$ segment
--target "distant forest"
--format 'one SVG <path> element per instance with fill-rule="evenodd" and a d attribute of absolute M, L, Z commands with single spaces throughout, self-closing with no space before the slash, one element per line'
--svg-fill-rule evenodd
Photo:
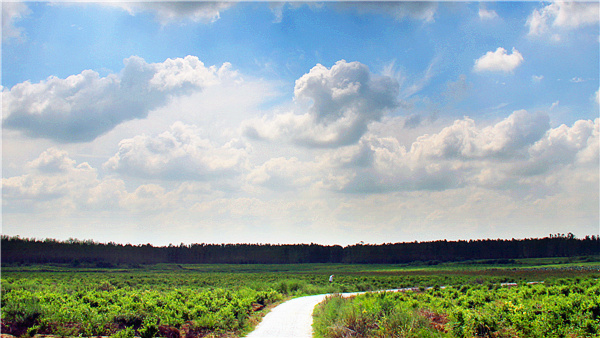
<path fill-rule="evenodd" d="M 499 239 L 415 242 L 373 245 L 369 244 L 359 244 L 343 247 L 338 245 L 328 246 L 313 244 L 276 245 L 266 244 L 198 244 L 156 247 L 149 244 L 139 245 L 108 243 L 99 243 L 89 240 L 84 241 L 73 239 L 62 241 L 51 239 L 39 240 L 5 236 L 1 236 L 1 260 L 3 265 L 11 264 L 67 263 L 76 266 L 83 264 L 93 264 L 98 267 L 109 267 L 127 264 L 133 265 L 142 264 L 172 263 L 181 264 L 285 264 L 308 263 L 331 263 L 394 264 L 420 261 L 435 264 L 440 262 L 474 260 L 487 260 L 491 263 L 507 263 L 519 258 L 566 257 L 596 255 L 600 254 L 600 236 L 590 236 L 580 239 L 569 233 L 568 235 L 558 234 L 543 238 L 503 240 Z"/>

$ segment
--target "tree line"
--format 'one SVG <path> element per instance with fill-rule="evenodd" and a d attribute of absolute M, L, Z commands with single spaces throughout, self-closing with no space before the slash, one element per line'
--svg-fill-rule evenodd
<path fill-rule="evenodd" d="M 588 256 L 600 254 L 600 236 L 588 236 L 580 239 L 569 233 L 568 235 L 558 234 L 543 238 L 513 239 L 490 239 L 449 241 L 445 240 L 380 244 L 357 244 L 343 247 L 338 245 L 300 244 L 275 245 L 271 244 L 185 244 L 164 246 L 121 244 L 113 243 L 100 243 L 89 240 L 70 239 L 66 241 L 51 239 L 35 239 L 1 236 L 1 264 L 38 264 L 45 263 L 94 264 L 99 267 L 108 267 L 126 264 L 152 264 L 165 263 L 188 264 L 293 264 L 304 263 L 395 264 L 419 261 L 434 264 L 438 262 L 476 260 L 488 260 L 492 263 L 506 263 L 513 259 L 526 258 Z"/>

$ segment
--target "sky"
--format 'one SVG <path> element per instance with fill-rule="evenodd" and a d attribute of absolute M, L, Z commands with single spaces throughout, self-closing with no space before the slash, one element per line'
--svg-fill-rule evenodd
<path fill-rule="evenodd" d="M 558 233 L 578 236 L 599 235 L 599 50 L 599 2 L 131 2 L 26 2 L 2 1 L 2 235 L 156 245 L 203 243 L 308 243 L 349 245 L 361 242 L 374 244 L 419 241 L 542 237 Z"/>

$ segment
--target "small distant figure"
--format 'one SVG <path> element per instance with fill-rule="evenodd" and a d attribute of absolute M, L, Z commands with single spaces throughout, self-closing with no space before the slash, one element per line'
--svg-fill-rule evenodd
<path fill-rule="evenodd" d="M 329 278 L 329 282 L 332 283 L 333 281 L 334 274 L 333 276 L 332 274 Z"/>

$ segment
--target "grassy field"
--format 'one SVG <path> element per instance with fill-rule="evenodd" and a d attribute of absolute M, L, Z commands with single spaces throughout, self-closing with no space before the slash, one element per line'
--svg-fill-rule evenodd
<path fill-rule="evenodd" d="M 122 337 L 171 337 L 237 337 L 249 332 L 268 308 L 287 298 L 314 294 L 416 287 L 423 291 L 430 286 L 470 286 L 490 289 L 501 283 L 524 283 L 531 281 L 547 281 L 548 285 L 554 285 L 559 280 L 577 284 L 600 278 L 600 257 L 519 260 L 503 262 L 475 261 L 456 263 L 385 265 L 306 264 L 298 265 L 182 265 L 122 266 L 107 268 L 82 264 L 76 267 L 65 265 L 2 266 L 2 332 L 20 336 L 32 336 L 36 334 L 51 334 L 67 336 L 87 336 L 108 335 Z M 598 295 L 583 296 L 586 301 L 598 302 Z M 327 281 L 331 274 L 335 275 L 333 284 Z"/>

